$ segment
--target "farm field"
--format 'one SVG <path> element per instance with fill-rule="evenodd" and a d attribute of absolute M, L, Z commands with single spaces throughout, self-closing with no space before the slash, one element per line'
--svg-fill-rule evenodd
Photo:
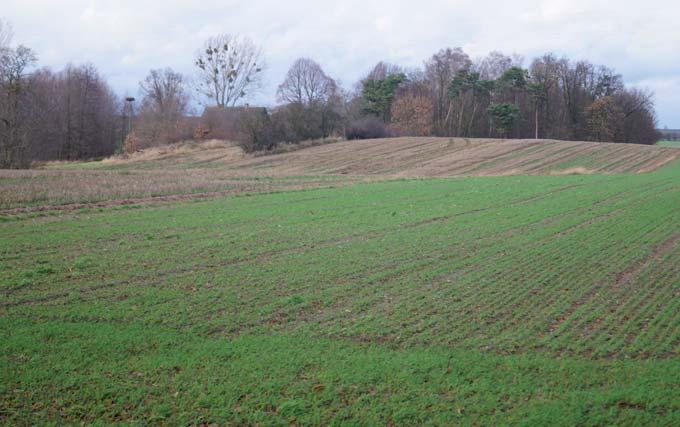
<path fill-rule="evenodd" d="M 162 200 L 163 203 L 87 203 L 157 196 L 131 184 L 123 190 L 84 190 L 90 180 L 74 183 L 72 192 L 49 198 L 34 182 L 72 174 L 118 174 L 122 177 L 173 171 L 190 174 L 190 163 L 228 147 L 136 161 L 65 165 L 2 178 L 0 237 L 0 422 L 9 425 L 60 423 L 240 424 L 465 425 L 527 424 L 532 425 L 680 425 L 680 161 L 680 150 L 633 146 L 602 148 L 592 143 L 572 152 L 572 144 L 519 147 L 523 162 L 504 152 L 476 163 L 449 167 L 427 152 L 450 142 L 428 139 L 405 145 L 403 152 L 416 151 L 413 166 L 396 170 L 366 154 L 374 149 L 357 143 L 354 164 L 340 157 L 341 142 L 269 157 L 208 161 L 216 176 L 251 185 L 233 193 Z M 84 203 L 71 209 L 19 210 L 54 203 Z M 262 176 L 247 175 L 241 165 L 262 164 Z M 498 176 L 428 177 L 450 174 L 492 175 L 503 161 Z M 190 191 L 228 191 L 218 183 Z M 8 199 L 9 189 L 25 188 L 22 198 Z M 577 167 L 589 169 L 585 174 L 554 174 Z M 186 194 L 188 186 L 168 187 L 168 194 Z M 531 157 L 539 151 L 553 158 L 549 161 Z"/>
<path fill-rule="evenodd" d="M 680 148 L 680 141 L 666 140 L 662 140 L 664 141 L 660 141 L 655 145 L 659 146 L 664 147 L 669 147 Z"/>
<path fill-rule="evenodd" d="M 98 203 L 114 200 L 119 204 L 136 204 L 166 199 L 170 196 L 212 197 L 238 193 L 339 186 L 355 182 L 370 182 L 393 178 L 474 176 L 593 174 L 598 173 L 648 172 L 664 166 L 680 157 L 680 149 L 641 145 L 539 140 L 512 140 L 445 138 L 391 138 L 377 140 L 345 141 L 313 146 L 300 150 L 265 156 L 246 155 L 236 146 L 216 141 L 175 145 L 134 154 L 128 158 L 114 158 L 98 162 L 48 165 L 42 169 L 22 170 L 0 170 L 0 212 L 16 208 L 20 211 L 37 210 L 42 206 L 84 203 Z"/>

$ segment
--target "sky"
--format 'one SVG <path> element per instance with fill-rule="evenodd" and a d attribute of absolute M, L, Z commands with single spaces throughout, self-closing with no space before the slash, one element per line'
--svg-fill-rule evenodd
<path fill-rule="evenodd" d="M 262 48 L 266 64 L 263 88 L 249 101 L 253 104 L 274 105 L 276 88 L 295 59 L 304 56 L 318 61 L 327 73 L 349 88 L 381 60 L 407 67 L 419 67 L 432 54 L 444 47 L 461 47 L 474 59 L 496 50 L 509 54 L 517 53 L 525 57 L 527 67 L 533 57 L 549 52 L 608 66 L 622 74 L 627 85 L 650 89 L 654 92 L 660 127 L 680 128 L 680 1 L 599 0 L 501 1 L 421 0 L 417 1 L 371 0 L 275 0 L 127 1 L 63 0 L 57 1 L 3 0 L 0 17 L 13 25 L 14 41 L 35 49 L 41 64 L 58 70 L 67 64 L 93 63 L 120 95 L 137 95 L 139 82 L 151 68 L 169 67 L 189 75 L 193 72 L 193 56 L 206 38 L 220 33 L 237 34 L 249 37 Z"/>

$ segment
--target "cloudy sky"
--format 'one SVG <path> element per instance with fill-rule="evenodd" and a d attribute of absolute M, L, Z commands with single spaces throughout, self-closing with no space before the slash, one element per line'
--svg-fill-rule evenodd
<path fill-rule="evenodd" d="M 222 32 L 246 35 L 262 46 L 267 64 L 264 88 L 253 102 L 273 104 L 275 89 L 290 64 L 299 56 L 313 57 L 331 75 L 349 87 L 380 59 L 406 66 L 420 66 L 425 59 L 440 48 L 460 46 L 473 58 L 482 56 L 493 50 L 524 55 L 527 65 L 532 57 L 549 51 L 610 66 L 622 74 L 627 84 L 652 89 L 655 93 L 660 126 L 680 128 L 680 1 L 640 0 L 610 0 L 489 1 L 431 0 L 408 1 L 382 0 L 283 0 L 126 1 L 64 0 L 57 1 L 3 0 L 0 16 L 13 24 L 16 41 L 32 48 L 39 54 L 41 64 L 59 69 L 68 63 L 93 62 L 120 94 L 136 94 L 138 82 L 149 69 L 167 66 L 191 74 L 193 54 L 206 37 Z"/>

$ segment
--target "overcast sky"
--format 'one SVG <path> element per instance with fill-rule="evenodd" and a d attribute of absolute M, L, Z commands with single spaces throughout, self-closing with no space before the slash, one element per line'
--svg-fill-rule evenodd
<path fill-rule="evenodd" d="M 317 60 L 330 75 L 338 79 L 348 88 L 378 61 L 383 60 L 406 66 L 420 66 L 426 58 L 441 48 L 460 46 L 474 59 L 494 50 L 524 55 L 528 66 L 531 58 L 549 51 L 610 66 L 622 74 L 627 84 L 654 90 L 660 126 L 680 128 L 680 1 L 638 0 L 465 1 L 449 0 L 390 1 L 350 0 L 275 0 L 127 1 L 62 0 L 58 1 L 3 0 L 0 16 L 13 24 L 16 41 L 32 48 L 39 54 L 40 64 L 59 69 L 68 63 L 93 62 L 119 93 L 136 95 L 139 81 L 149 69 L 169 66 L 180 72 L 191 73 L 193 54 L 206 37 L 222 32 L 247 35 L 263 48 L 267 65 L 264 89 L 252 102 L 272 105 L 276 87 L 295 58 L 305 55 Z"/>

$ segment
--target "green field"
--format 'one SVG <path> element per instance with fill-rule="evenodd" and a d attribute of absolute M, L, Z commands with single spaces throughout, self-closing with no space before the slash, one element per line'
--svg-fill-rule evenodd
<path fill-rule="evenodd" d="M 1 291 L 0 314 L 0 421 L 5 424 L 96 423 L 310 425 L 518 424 L 531 425 L 680 425 L 680 162 L 655 172 L 642 174 L 405 179 L 328 188 L 241 195 L 138 206 L 85 209 L 52 215 L 5 216 L 0 224 Z"/>
<path fill-rule="evenodd" d="M 666 147 L 675 147 L 680 148 L 680 141 L 676 140 L 675 141 L 667 140 L 662 140 L 664 141 L 660 141 L 655 145 Z"/>

